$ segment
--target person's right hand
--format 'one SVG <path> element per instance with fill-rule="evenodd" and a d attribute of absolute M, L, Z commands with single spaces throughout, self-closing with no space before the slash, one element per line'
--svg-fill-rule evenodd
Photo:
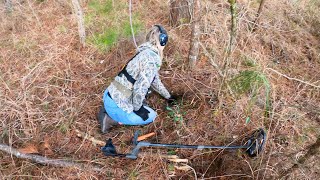
<path fill-rule="evenodd" d="M 132 111 L 139 116 L 145 121 L 148 119 L 148 113 L 151 113 L 145 108 L 144 108 L 143 104 L 140 109 L 137 111 Z"/>
<path fill-rule="evenodd" d="M 176 104 L 178 100 L 179 98 L 180 100 L 180 96 L 178 95 L 171 95 L 171 96 L 168 100 L 167 98 L 167 103 L 171 106 Z"/>

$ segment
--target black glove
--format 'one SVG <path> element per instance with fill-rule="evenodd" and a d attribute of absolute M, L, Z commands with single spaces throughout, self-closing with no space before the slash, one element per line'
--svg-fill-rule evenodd
<path fill-rule="evenodd" d="M 178 100 L 180 97 L 177 95 L 171 95 L 171 96 L 168 100 L 167 98 L 167 102 L 169 105 L 173 105 L 176 104 Z"/>
<path fill-rule="evenodd" d="M 143 104 L 140 109 L 137 111 L 133 111 L 134 113 L 141 117 L 144 121 L 148 119 L 148 113 L 151 113 L 145 108 L 144 108 Z"/>

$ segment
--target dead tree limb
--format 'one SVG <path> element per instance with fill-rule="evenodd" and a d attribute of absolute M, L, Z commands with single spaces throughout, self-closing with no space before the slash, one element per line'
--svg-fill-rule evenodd
<path fill-rule="evenodd" d="M 0 142 L 0 151 L 2 151 L 21 159 L 27 159 L 40 164 L 45 165 L 60 167 L 66 167 L 75 168 L 83 170 L 91 170 L 101 172 L 104 170 L 100 167 L 99 166 L 87 165 L 80 163 L 75 162 L 66 160 L 55 159 L 51 159 L 43 156 L 31 154 L 25 154 L 20 152 L 16 149 L 9 146 L 5 144 L 1 144 Z"/>
<path fill-rule="evenodd" d="M 192 28 L 192 32 L 190 42 L 189 61 L 189 66 L 192 70 L 193 69 L 196 63 L 197 57 L 198 59 L 199 49 L 200 30 L 200 24 L 199 26 L 200 20 L 200 0 L 194 0 L 193 11 L 193 17 Z"/>
<path fill-rule="evenodd" d="M 259 24 L 259 19 L 261 15 L 261 13 L 263 9 L 265 2 L 265 0 L 261 0 L 258 11 L 257 10 L 256 18 L 254 22 L 253 29 L 252 27 L 252 32 L 254 32 L 257 28 L 258 22 Z"/>
<path fill-rule="evenodd" d="M 320 86 L 318 85 L 316 85 L 306 81 L 303 81 L 303 80 L 291 77 L 289 77 L 289 76 L 279 72 L 279 71 L 276 70 L 271 68 L 267 68 L 265 69 L 270 70 L 275 73 L 283 77 L 284 77 L 289 80 L 297 81 L 299 82 L 315 88 L 320 88 Z"/>
<path fill-rule="evenodd" d="M 78 24 L 78 30 L 80 39 L 80 43 L 83 45 L 85 45 L 86 34 L 85 31 L 85 27 L 84 23 L 83 12 L 81 8 L 80 4 L 78 0 L 72 0 L 73 7 L 75 12 Z"/>

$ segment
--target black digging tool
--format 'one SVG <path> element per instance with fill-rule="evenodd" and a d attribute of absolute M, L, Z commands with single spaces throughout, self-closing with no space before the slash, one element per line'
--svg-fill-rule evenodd
<path fill-rule="evenodd" d="M 137 140 L 139 132 L 137 131 L 136 131 L 134 136 L 133 143 L 135 146 L 131 153 L 127 154 L 118 154 L 113 144 L 111 139 L 108 139 L 105 146 L 101 148 L 101 149 L 105 156 L 121 157 L 125 157 L 131 159 L 137 159 L 140 148 L 145 147 L 152 147 L 173 148 L 180 148 L 197 149 L 201 150 L 202 149 L 245 149 L 245 151 L 250 157 L 254 157 L 261 153 L 263 149 L 266 139 L 266 134 L 264 130 L 260 128 L 252 133 L 248 138 L 245 144 L 241 146 L 222 146 L 200 145 L 189 145 L 167 144 L 157 144 L 143 141 L 137 142 Z"/>

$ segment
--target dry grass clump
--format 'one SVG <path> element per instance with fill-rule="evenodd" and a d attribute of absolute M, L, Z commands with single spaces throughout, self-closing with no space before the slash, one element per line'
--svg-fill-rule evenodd
<path fill-rule="evenodd" d="M 78 41 L 76 22 L 72 13 L 71 3 L 62 1 L 15 1 L 12 14 L 5 14 L 2 3 L 0 8 L 0 141 L 18 148 L 23 147 L 28 143 L 38 144 L 48 137 L 53 154 L 49 157 L 78 160 L 85 163 L 94 163 L 103 166 L 105 173 L 85 172 L 74 169 L 63 169 L 52 167 L 45 167 L 26 161 L 13 158 L 0 152 L 1 161 L 0 175 L 4 178 L 76 178 L 80 179 L 97 178 L 166 179 L 170 177 L 185 179 L 204 178 L 239 179 L 266 179 L 277 178 L 283 170 L 289 169 L 306 151 L 310 144 L 314 143 L 320 135 L 319 112 L 320 93 L 319 89 L 294 80 L 289 80 L 269 69 L 271 68 L 291 77 L 319 85 L 320 49 L 317 23 L 320 15 L 316 10 L 319 5 L 317 1 L 268 1 L 265 5 L 257 31 L 251 31 L 258 3 L 254 1 L 239 1 L 236 43 L 230 57 L 229 76 L 223 85 L 220 75 L 212 64 L 213 60 L 221 69 L 226 60 L 229 40 L 230 19 L 229 6 L 226 1 L 207 1 L 202 1 L 201 41 L 210 55 L 201 50 L 197 68 L 191 72 L 186 66 L 189 46 L 190 25 L 186 24 L 175 28 L 169 26 L 168 18 L 169 8 L 161 1 L 134 2 L 134 11 L 139 13 L 136 20 L 144 23 L 139 25 L 141 34 L 153 24 L 163 24 L 169 32 L 170 41 L 165 50 L 165 58 L 161 73 L 163 81 L 170 90 L 183 95 L 183 101 L 170 112 L 166 110 L 164 100 L 153 94 L 149 99 L 150 105 L 157 110 L 159 117 L 155 123 L 142 127 L 119 127 L 107 135 L 100 135 L 95 115 L 100 104 L 103 91 L 126 62 L 134 53 L 134 47 L 129 36 L 120 36 L 107 48 L 102 50 L 93 43 L 83 48 Z M 145 133 L 156 131 L 157 136 L 149 140 L 153 142 L 188 144 L 218 144 L 241 143 L 242 137 L 258 127 L 264 127 L 269 134 L 265 152 L 257 158 L 249 159 L 240 152 L 151 149 L 142 150 L 153 153 L 154 157 L 142 157 L 135 161 L 104 157 L 97 146 L 76 137 L 74 128 L 86 132 L 102 140 L 112 137 L 120 152 L 130 152 L 132 134 L 138 129 Z M 269 83 L 270 96 L 266 98 L 266 90 L 260 85 L 253 89 L 251 82 L 241 95 L 226 86 L 235 77 L 246 71 L 253 71 L 262 75 Z M 319 167 L 316 156 L 308 159 L 308 165 L 297 169 L 289 176 L 293 179 L 316 178 Z M 177 154 L 181 157 L 189 159 L 192 170 L 186 172 L 175 169 L 174 164 L 163 160 L 158 154 Z M 107 32 L 100 20 L 107 20 L 106 16 L 92 16 L 87 25 L 90 35 Z M 91 1 L 82 1 L 86 13 L 93 12 Z M 113 2 L 117 5 L 126 6 L 126 2 L 94 0 L 98 3 Z M 270 103 L 269 116 L 265 116 L 265 104 L 267 98 Z M 128 18 L 125 9 L 121 11 L 121 18 Z M 108 14 L 111 9 L 102 9 L 102 14 Z M 115 21 L 105 24 L 122 26 Z"/>

